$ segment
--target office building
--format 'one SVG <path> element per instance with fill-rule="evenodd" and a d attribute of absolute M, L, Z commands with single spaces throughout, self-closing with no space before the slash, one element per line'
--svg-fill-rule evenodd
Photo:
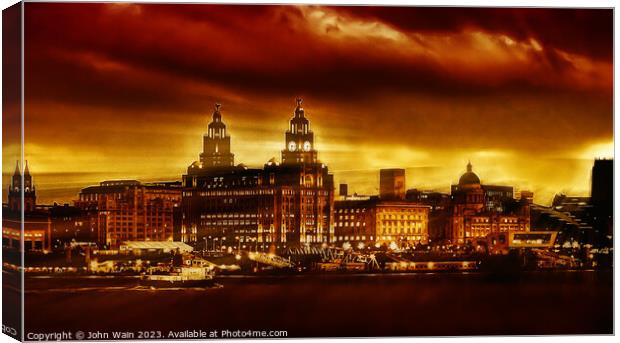
<path fill-rule="evenodd" d="M 80 210 L 95 217 L 93 229 L 97 232 L 97 241 L 102 247 L 117 248 L 123 241 L 173 241 L 174 209 L 179 206 L 181 201 L 181 192 L 180 183 L 176 182 L 164 183 L 144 183 L 134 180 L 115 180 L 102 182 L 97 186 L 93 186 L 82 189 L 75 204 Z"/>

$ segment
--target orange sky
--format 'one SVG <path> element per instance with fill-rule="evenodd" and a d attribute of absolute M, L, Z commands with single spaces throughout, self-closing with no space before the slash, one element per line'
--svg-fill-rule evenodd
<path fill-rule="evenodd" d="M 376 193 L 379 167 L 408 167 L 407 186 L 445 191 L 457 180 L 469 158 L 483 182 L 505 184 L 535 191 L 537 202 L 546 203 L 556 193 L 587 194 L 593 157 L 613 157 L 612 102 L 612 10 L 412 8 L 273 6 L 70 4 L 26 3 L 25 30 L 26 153 L 43 201 L 69 201 L 80 187 L 107 178 L 178 178 L 201 151 L 201 141 L 215 101 L 222 103 L 223 118 L 231 135 L 236 162 L 258 167 L 284 148 L 284 134 L 297 96 L 301 96 L 315 136 L 320 159 L 335 173 L 336 182 L 346 182 L 358 193 Z M 3 175 L 14 170 L 13 143 L 5 139 Z M 4 121 L 5 133 L 16 122 Z"/>

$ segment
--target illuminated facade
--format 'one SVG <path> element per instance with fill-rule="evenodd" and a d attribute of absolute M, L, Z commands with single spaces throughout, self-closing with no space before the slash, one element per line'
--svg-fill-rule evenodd
<path fill-rule="evenodd" d="M 282 152 L 283 163 L 279 164 L 274 160 L 269 161 L 262 169 L 253 169 L 242 166 L 211 166 L 196 162 L 189 166 L 187 173 L 183 178 L 182 223 L 178 234 L 181 241 L 213 249 L 227 248 L 264 250 L 285 248 L 298 245 L 328 242 L 333 235 L 332 209 L 334 193 L 333 175 L 329 174 L 327 166 L 318 162 L 312 132 L 310 128 L 299 98 L 288 130 L 285 135 L 285 148 Z"/>
<path fill-rule="evenodd" d="M 409 246 L 420 243 L 427 244 L 429 235 L 428 228 L 430 207 L 410 202 L 392 201 L 384 201 L 373 197 L 365 200 L 349 200 L 335 201 L 334 209 L 335 231 L 335 242 L 348 242 L 356 248 L 361 242 L 365 245 L 389 245 L 393 243 L 400 247 Z"/>
<path fill-rule="evenodd" d="M 32 213 L 24 217 L 24 251 L 51 251 L 51 223 L 48 215 L 44 213 Z M 3 214 L 3 247 L 9 247 L 19 249 L 20 245 L 21 225 L 21 218 L 6 216 Z"/>
<path fill-rule="evenodd" d="M 377 205 L 376 216 L 377 241 L 381 244 L 389 244 L 393 242 L 400 246 L 408 246 L 420 243 L 424 244 L 428 243 L 428 237 L 429 235 L 428 228 L 430 206 L 401 202 L 384 202 Z"/>
<path fill-rule="evenodd" d="M 366 199 L 362 200 L 336 200 L 334 203 L 334 243 L 341 244 L 348 242 L 355 247 L 360 243 L 367 245 L 374 245 L 377 237 L 376 226 L 376 199 Z"/>
<path fill-rule="evenodd" d="M 181 201 L 181 189 L 179 183 L 157 183 L 143 184 L 134 180 L 122 180 L 118 181 L 102 181 L 99 186 L 93 186 L 82 189 L 76 202 L 76 207 L 96 217 L 94 222 L 99 244 L 115 248 L 125 241 L 173 241 L 173 228 L 174 220 L 173 216 Z"/>
<path fill-rule="evenodd" d="M 458 185 L 452 185 L 450 216 L 446 228 L 446 238 L 449 243 L 460 244 L 477 241 L 483 239 L 490 234 L 499 232 L 530 231 L 530 223 L 529 204 L 527 200 L 504 199 L 505 192 L 512 192 L 507 188 L 487 188 L 494 192 L 502 194 L 488 194 L 477 175 L 473 171 L 472 164 L 468 163 L 466 173 L 461 176 Z M 498 201 L 501 197 L 501 206 Z M 493 201 L 488 198 L 492 197 Z"/>

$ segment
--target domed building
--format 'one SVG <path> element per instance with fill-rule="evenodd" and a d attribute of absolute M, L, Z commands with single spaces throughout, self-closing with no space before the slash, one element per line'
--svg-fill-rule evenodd
<path fill-rule="evenodd" d="M 473 172 L 473 166 L 469 161 L 465 173 L 460 176 L 458 184 L 451 186 L 450 220 L 446 226 L 446 239 L 449 243 L 456 244 L 472 243 L 484 240 L 492 232 L 529 231 L 529 206 L 525 205 L 510 213 L 506 213 L 504 207 L 498 204 L 504 201 L 514 201 L 512 187 L 506 186 L 483 185 L 477 174 Z"/>
<path fill-rule="evenodd" d="M 472 187 L 480 186 L 480 180 L 478 176 L 472 171 L 473 167 L 472 168 L 471 162 L 468 162 L 467 167 L 467 172 L 462 175 L 459 180 L 459 185 L 462 186 L 474 186 Z"/>
<path fill-rule="evenodd" d="M 468 209 L 479 211 L 484 205 L 484 192 L 479 178 L 473 171 L 473 167 L 470 161 L 468 162 L 466 172 L 460 177 L 458 185 L 453 185 L 451 192 L 453 203 L 462 204 L 466 204 Z"/>

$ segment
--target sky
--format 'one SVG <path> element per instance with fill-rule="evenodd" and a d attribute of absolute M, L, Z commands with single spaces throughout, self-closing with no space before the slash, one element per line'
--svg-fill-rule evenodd
<path fill-rule="evenodd" d="M 361 6 L 336 7 L 308 6 L 25 3 L 25 154 L 42 202 L 66 202 L 77 197 L 78 188 L 107 179 L 136 178 L 143 180 L 178 179 L 201 151 L 202 139 L 216 102 L 221 103 L 222 116 L 232 140 L 235 162 L 258 168 L 285 148 L 284 134 L 295 107 L 295 98 L 302 96 L 321 161 L 333 171 L 337 183 L 348 183 L 350 191 L 365 195 L 378 192 L 378 168 L 407 168 L 407 187 L 448 192 L 470 161 L 483 183 L 513 185 L 518 190 L 534 190 L 536 202 L 547 204 L 556 192 L 588 196 L 592 159 L 613 157 L 613 10 L 563 9 L 406 8 Z M 14 169 L 13 144 L 5 139 L 3 181 Z M 4 120 L 5 132 L 18 122 Z"/>

